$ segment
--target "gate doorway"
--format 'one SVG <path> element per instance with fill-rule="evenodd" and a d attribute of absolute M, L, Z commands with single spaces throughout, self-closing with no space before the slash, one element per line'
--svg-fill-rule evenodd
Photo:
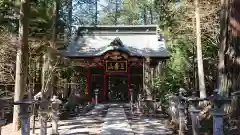
<path fill-rule="evenodd" d="M 107 91 L 107 100 L 110 101 L 128 101 L 128 76 L 126 75 L 111 75 L 107 76 L 107 86 L 108 84 Z"/>

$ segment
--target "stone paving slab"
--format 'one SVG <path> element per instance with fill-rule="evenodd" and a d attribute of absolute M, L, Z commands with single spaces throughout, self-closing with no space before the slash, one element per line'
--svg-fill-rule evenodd
<path fill-rule="evenodd" d="M 167 127 L 167 123 L 168 119 L 164 118 L 160 118 L 149 116 L 144 116 L 144 115 L 140 113 L 136 115 L 132 114 L 129 108 L 129 106 L 130 105 L 126 104 L 124 106 L 125 111 L 132 129 L 133 130 L 135 135 L 175 135 L 172 133 L 174 129 Z"/>
<path fill-rule="evenodd" d="M 100 104 L 97 106 L 95 108 L 84 115 L 80 115 L 67 120 L 63 120 L 59 121 L 59 134 L 62 135 L 90 135 L 88 134 L 95 135 L 134 135 L 175 135 L 171 133 L 172 129 L 168 128 L 165 123 L 166 119 L 162 118 L 158 118 L 141 115 L 132 115 L 130 111 L 129 107 L 124 104 Z M 15 133 L 11 132 L 12 124 L 10 124 L 3 127 L 2 135 L 18 135 L 19 133 Z M 48 129 L 47 133 L 50 135 L 51 133 L 51 124 L 52 123 L 48 122 Z M 39 122 L 36 122 L 36 134 L 39 134 L 39 126 L 40 128 Z"/>
<path fill-rule="evenodd" d="M 20 135 L 20 131 L 14 132 L 12 130 L 13 124 L 11 123 L 9 124 L 8 124 L 2 127 L 2 129 L 1 134 L 4 135 Z"/>
<path fill-rule="evenodd" d="M 63 120 L 59 121 L 59 135 L 74 135 L 72 134 L 79 135 L 98 134 L 99 134 L 101 126 L 102 123 L 104 122 L 103 119 L 105 116 L 106 115 L 100 113 L 103 113 L 105 108 L 108 105 L 106 104 L 100 104 L 96 106 L 95 105 L 94 109 L 83 115 L 80 115 L 67 120 Z M 37 123 L 35 133 L 34 135 L 40 134 L 38 133 L 40 132 L 39 127 L 40 127 L 39 122 L 35 122 Z M 52 131 L 51 130 L 51 122 L 48 122 L 48 125 L 47 134 L 50 135 Z M 107 111 L 106 109 L 105 111 Z M 32 133 L 31 135 L 33 135 Z"/>
<path fill-rule="evenodd" d="M 119 107 L 113 108 L 110 107 L 108 110 L 108 112 L 105 119 L 103 120 L 105 121 L 102 126 L 101 130 L 100 135 L 134 135 L 132 130 L 128 121 L 125 113 L 123 107 Z"/>
<path fill-rule="evenodd" d="M 163 120 L 161 120 L 154 118 L 150 118 L 142 116 L 141 118 L 141 116 L 137 119 L 132 120 L 131 127 L 135 132 L 134 133 L 138 135 L 174 135 L 171 133 L 170 132 L 174 131 L 171 129 L 166 127 L 166 126 L 163 122 Z"/>

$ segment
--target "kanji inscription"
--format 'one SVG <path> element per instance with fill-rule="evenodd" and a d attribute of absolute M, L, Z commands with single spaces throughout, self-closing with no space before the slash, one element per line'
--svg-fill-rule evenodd
<path fill-rule="evenodd" d="M 127 72 L 127 61 L 106 61 L 106 71 L 109 72 Z"/>

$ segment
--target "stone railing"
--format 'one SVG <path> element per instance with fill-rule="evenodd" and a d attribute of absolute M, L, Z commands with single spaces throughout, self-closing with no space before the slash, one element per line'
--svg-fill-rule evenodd
<path fill-rule="evenodd" d="M 62 102 L 55 96 L 53 96 L 53 98 L 49 101 L 45 100 L 37 101 L 39 100 L 25 101 L 26 100 L 18 101 L 14 102 L 14 105 L 16 105 L 20 106 L 20 110 L 19 114 L 21 123 L 21 135 L 30 135 L 30 115 L 31 113 L 30 106 L 35 105 L 39 105 L 39 109 L 40 119 L 39 117 L 40 125 L 40 135 L 47 135 L 47 121 L 48 109 L 49 105 L 51 105 L 52 127 L 52 134 L 58 134 L 58 123 L 57 125 L 59 118 L 59 106 Z M 33 126 L 33 131 L 35 130 Z M 34 135 L 34 132 L 33 133 Z"/>
<path fill-rule="evenodd" d="M 186 134 L 187 124 L 187 118 L 188 114 L 190 116 L 192 132 L 191 134 L 194 135 L 198 135 L 200 134 L 199 129 L 200 126 L 199 121 L 199 114 L 201 110 L 199 106 L 200 102 L 207 101 L 213 102 L 213 106 L 211 114 L 213 117 L 213 122 L 212 120 L 213 126 L 213 135 L 224 135 L 223 129 L 224 127 L 223 122 L 224 112 L 223 107 L 225 104 L 229 104 L 231 101 L 230 99 L 226 99 L 222 97 L 218 94 L 218 90 L 215 90 L 213 94 L 209 97 L 205 98 L 199 98 L 196 96 L 187 97 L 183 96 L 182 91 L 184 89 L 180 89 L 179 94 L 175 96 L 170 97 L 169 104 L 169 114 L 171 117 L 172 122 L 173 122 L 179 126 L 179 130 L 178 131 L 179 135 L 184 135 Z M 234 96 L 236 96 L 236 93 L 234 93 Z"/>
<path fill-rule="evenodd" d="M 22 135 L 29 135 L 30 131 L 30 115 L 32 112 L 33 119 L 32 130 L 32 134 L 35 134 L 35 126 L 36 116 L 38 116 L 40 125 L 40 135 L 47 135 L 47 123 L 50 119 L 51 120 L 52 130 L 51 134 L 53 135 L 58 134 L 58 124 L 57 124 L 64 111 L 69 114 L 71 110 L 71 109 L 66 111 L 66 110 L 61 100 L 58 99 L 57 96 L 52 96 L 54 97 L 50 100 L 42 99 L 38 95 L 38 98 L 34 98 L 34 100 L 30 101 L 19 101 L 14 103 L 15 105 L 19 105 L 21 109 L 20 112 L 21 125 L 21 131 Z M 93 108 L 95 104 L 93 103 L 86 103 L 87 101 L 85 99 L 75 95 L 76 96 L 75 98 L 71 97 L 69 98 L 74 99 L 76 99 L 71 102 L 76 102 L 76 104 L 81 104 L 80 106 L 78 105 L 74 107 L 77 112 L 74 113 L 78 114 L 80 113 L 78 109 L 81 105 L 82 111 L 80 112 L 85 113 L 92 109 Z M 32 108 L 34 109 L 30 110 L 30 106 L 34 107 Z"/>
<path fill-rule="evenodd" d="M 32 112 L 34 117 L 36 112 L 37 112 L 39 116 L 40 130 L 40 131 L 39 135 L 46 135 L 50 133 L 47 133 L 47 128 L 48 116 L 50 112 L 51 118 L 51 126 L 52 130 L 51 134 L 54 135 L 58 134 L 58 124 L 60 112 L 60 106 L 62 103 L 63 102 L 56 97 L 58 96 L 52 96 L 54 97 L 50 100 L 45 100 L 43 99 L 39 100 L 35 100 L 29 101 L 23 100 L 15 102 L 14 101 L 14 105 L 16 105 L 20 106 L 20 110 L 19 114 L 21 123 L 21 135 L 30 135 L 30 117 Z M 87 105 L 83 107 L 83 112 L 87 110 L 91 110 L 91 109 L 95 104 L 90 103 L 90 104 Z M 35 134 L 35 119 L 33 119 L 33 125 L 32 129 L 33 133 L 31 134 Z M 1 126 L 1 122 L 2 122 L 0 118 L 0 128 Z M 38 109 L 34 108 L 38 105 Z M 31 111 L 31 107 L 32 105 L 33 109 Z M 51 108 L 49 111 L 49 107 Z"/>

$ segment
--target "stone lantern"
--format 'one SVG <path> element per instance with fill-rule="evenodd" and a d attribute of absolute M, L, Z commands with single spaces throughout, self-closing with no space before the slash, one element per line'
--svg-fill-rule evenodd
<path fill-rule="evenodd" d="M 129 89 L 130 93 L 130 107 L 132 113 L 133 111 L 133 94 L 134 90 L 131 88 Z"/>
<path fill-rule="evenodd" d="M 210 101 L 214 104 L 214 108 L 212 113 L 213 117 L 213 134 L 216 135 L 224 135 L 223 128 L 223 118 L 225 114 L 224 112 L 224 108 L 223 108 L 225 104 L 227 104 L 231 103 L 231 99 L 227 99 L 223 97 L 218 93 L 219 91 L 220 90 L 216 89 L 214 90 L 214 94 L 210 96 L 210 97 L 206 99 Z"/>
<path fill-rule="evenodd" d="M 99 104 L 98 103 L 98 95 L 99 89 L 95 89 L 94 91 L 95 95 L 95 105 Z"/>
<path fill-rule="evenodd" d="M 21 123 L 21 135 L 29 135 L 30 133 L 30 114 L 31 112 L 29 108 L 32 103 L 31 101 L 26 101 L 22 100 L 24 101 L 18 101 L 14 102 L 14 105 L 18 105 L 20 106 L 20 110 L 19 115 Z"/>
<path fill-rule="evenodd" d="M 1 99 L 0 101 L 1 103 L 0 108 L 0 112 L 1 110 L 2 115 L 0 119 L 0 135 L 1 135 L 1 127 L 5 125 L 6 123 L 6 119 L 4 119 L 4 109 L 6 102 L 5 101 Z"/>
<path fill-rule="evenodd" d="M 51 98 L 52 106 L 52 135 L 58 135 L 58 127 L 59 113 L 59 105 L 63 102 L 56 97 L 58 96 L 53 96 L 52 100 Z"/>

